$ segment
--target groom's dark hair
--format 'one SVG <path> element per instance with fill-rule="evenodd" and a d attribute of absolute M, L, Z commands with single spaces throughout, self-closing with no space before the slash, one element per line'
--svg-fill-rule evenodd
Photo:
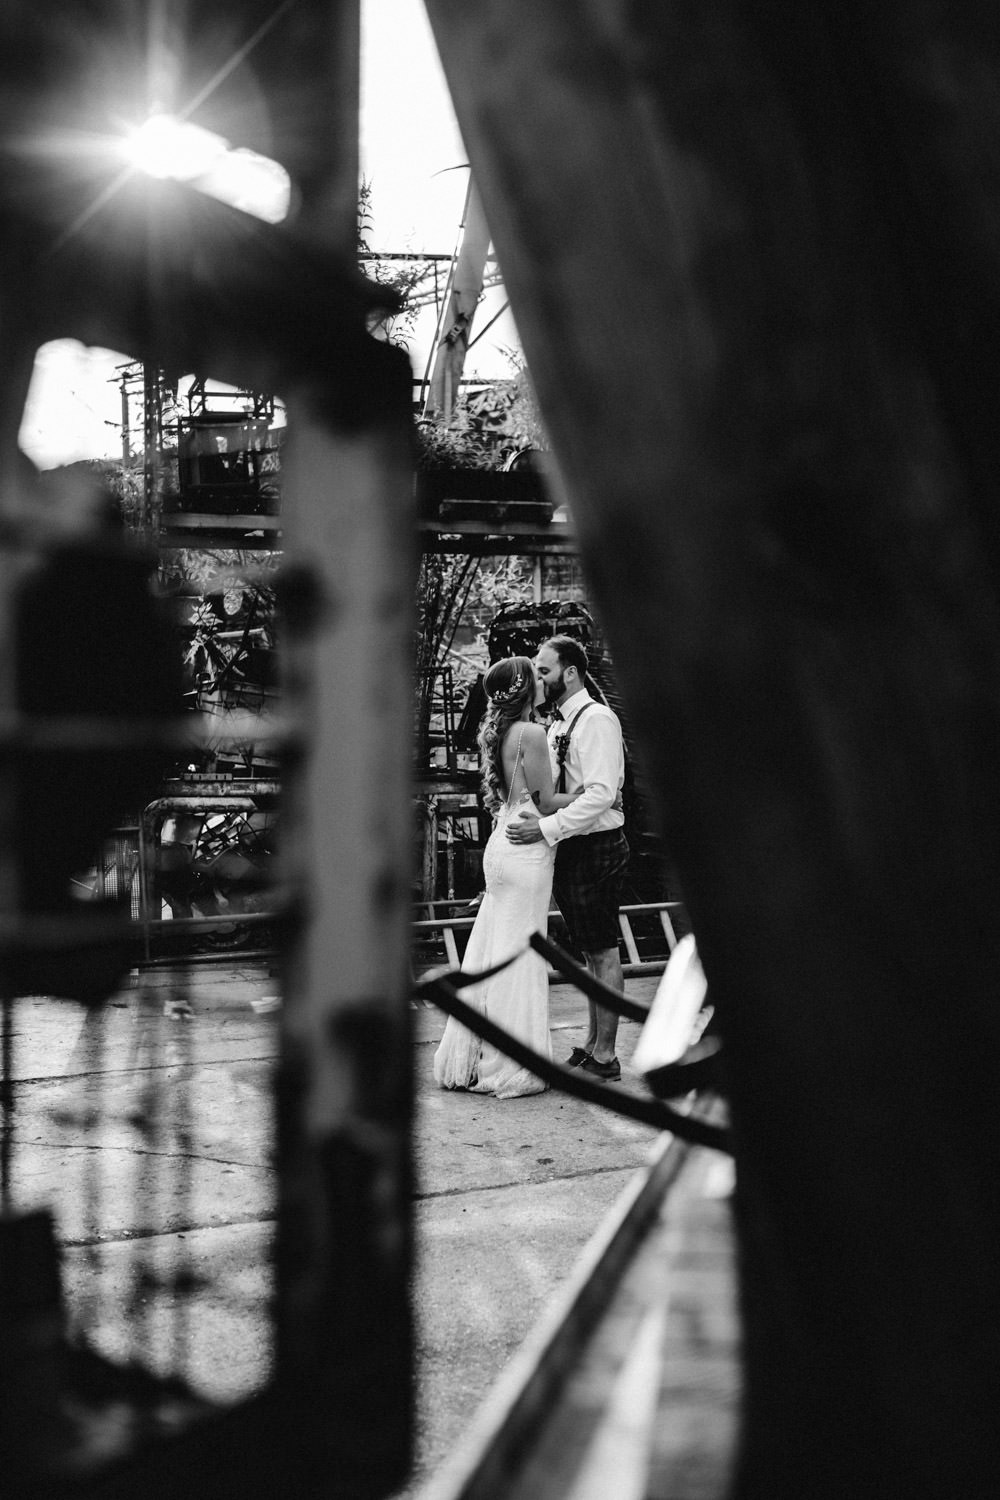
<path fill-rule="evenodd" d="M 555 653 L 562 667 L 575 666 L 583 683 L 588 673 L 588 659 L 586 650 L 578 640 L 567 635 L 556 635 L 541 643 Z"/>

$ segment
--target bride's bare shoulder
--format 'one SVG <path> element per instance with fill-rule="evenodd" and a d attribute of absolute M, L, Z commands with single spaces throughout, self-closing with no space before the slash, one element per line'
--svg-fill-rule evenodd
<path fill-rule="evenodd" d="M 505 733 L 503 743 L 505 748 L 516 745 L 520 742 L 525 748 L 536 741 L 546 741 L 545 729 L 539 724 L 529 721 L 519 721 L 511 725 Z"/>

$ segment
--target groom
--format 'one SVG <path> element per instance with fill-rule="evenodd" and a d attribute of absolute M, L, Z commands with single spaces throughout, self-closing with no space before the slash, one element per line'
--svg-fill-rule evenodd
<path fill-rule="evenodd" d="M 600 979 L 621 993 L 624 983 L 618 945 L 618 910 L 630 850 L 624 834 L 620 794 L 624 779 L 624 752 L 621 725 L 610 708 L 592 698 L 585 686 L 587 658 L 585 649 L 573 638 L 559 634 L 542 643 L 535 658 L 535 668 L 548 705 L 554 709 L 548 735 L 556 792 L 583 790 L 573 803 L 546 817 L 517 820 L 508 825 L 507 836 L 513 843 L 549 842 L 556 850 L 553 892 L 574 946 L 583 953 L 587 967 Z M 588 999 L 589 1025 L 585 1047 L 574 1047 L 567 1063 L 608 1081 L 620 1080 L 621 1068 L 615 1053 L 618 1015 Z"/>

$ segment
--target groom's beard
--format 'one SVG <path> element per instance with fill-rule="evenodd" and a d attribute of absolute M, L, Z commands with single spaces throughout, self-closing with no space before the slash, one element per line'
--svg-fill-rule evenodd
<path fill-rule="evenodd" d="M 555 711 L 564 692 L 564 682 L 561 676 L 557 683 L 547 684 L 544 689 L 544 702 L 541 707 L 546 716 L 550 716 Z"/>

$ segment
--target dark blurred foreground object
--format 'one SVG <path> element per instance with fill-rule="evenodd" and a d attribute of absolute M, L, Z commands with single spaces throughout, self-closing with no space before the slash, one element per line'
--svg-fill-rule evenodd
<path fill-rule="evenodd" d="M 1000 1467 L 1000 1150 L 997 1131 L 1000 856 L 1000 524 L 997 330 L 1000 326 L 1000 18 L 994 5 L 894 0 L 587 6 L 425 0 L 545 424 L 569 497 L 590 597 L 607 635 L 726 1040 L 736 1167 L 744 1395 L 734 1493 L 741 1500 L 925 1500 L 992 1495 Z"/>
<path fill-rule="evenodd" d="M 410 1093 L 406 971 L 410 801 L 402 746 L 409 722 L 408 653 L 413 572 L 405 544 L 413 494 L 409 460 L 411 372 L 403 352 L 369 336 L 368 315 L 396 301 L 357 273 L 358 5 L 244 0 L 239 5 L 135 4 L 133 0 L 11 0 L 0 9 L 0 309 L 4 316 L 5 379 L 0 385 L 0 506 L 16 547 L 23 546 L 11 476 L 35 352 L 49 338 L 71 338 L 121 352 L 172 379 L 189 372 L 246 390 L 281 392 L 294 437 L 281 496 L 286 573 L 287 699 L 296 752 L 283 760 L 283 828 L 296 855 L 282 972 L 281 1061 L 276 1082 L 277 1208 L 274 1387 L 214 1422 L 159 1445 L 134 1392 L 134 1473 L 44 1491 L 120 1497 L 390 1495 L 404 1483 L 412 1445 L 410 1273 Z M 143 617 L 137 576 L 61 547 L 29 580 L 26 559 L 9 557 L 7 576 L 24 585 L 15 632 L 23 647 L 20 703 L 11 690 L 14 584 L 1 591 L 7 718 L 24 720 L 8 744 L 23 746 L 2 790 L 5 938 L 39 951 L 43 936 L 65 940 L 64 877 L 118 798 L 103 778 L 108 765 L 129 778 L 142 714 L 160 710 L 144 696 Z M 289 220 L 273 226 L 185 186 L 123 173 L 118 157 L 90 149 L 102 128 L 144 118 L 151 81 L 168 89 L 187 120 L 284 164 L 295 188 Z M 62 742 L 55 713 L 71 710 L 80 697 L 89 720 L 114 731 L 124 699 L 130 717 L 95 783 L 97 734 L 63 765 L 47 753 Z M 43 816 L 57 851 L 29 855 L 24 880 L 43 914 L 20 908 L 9 814 L 20 791 L 33 800 L 19 827 Z M 345 684 L 379 670 L 380 690 L 361 726 L 329 710 Z M 48 1472 L 61 1456 L 33 1440 L 34 1423 L 22 1423 L 25 1460 Z M 70 681 L 64 650 L 95 663 L 85 688 Z M 68 775 L 98 804 L 77 827 L 77 788 L 61 785 Z M 0 1450 L 2 1492 L 28 1499 Z M 338 765 L 342 794 L 334 808 L 324 785 L 326 766 Z M 73 819 L 73 833 L 45 808 L 51 793 Z M 340 900 L 340 869 L 352 869 L 354 904 Z M 50 666 L 68 700 L 55 705 L 42 667 Z M 13 1082 L 3 1138 L 13 1151 Z M 56 636 L 35 661 L 37 629 Z M 23 961 L 20 984 L 37 983 L 39 971 Z M 8 1053 L 15 1007 L 2 1007 Z M 146 1317 L 122 1289 L 129 1321 Z M 40 702 L 44 716 L 32 730 L 27 712 Z M 69 602 L 86 600 L 82 627 Z M 120 794 L 144 795 L 137 776 Z M 242 107 L 257 101 L 257 130 Z"/>
<path fill-rule="evenodd" d="M 133 816 L 155 796 L 170 752 L 158 740 L 157 729 L 182 712 L 179 645 L 150 588 L 154 561 L 109 526 L 55 546 L 22 580 L 15 605 L 16 695 L 23 735 L 18 750 L 15 812 L 19 909 L 23 916 L 59 919 L 61 934 L 43 948 L 29 940 L 4 963 L 3 988 L 7 994 L 43 992 L 95 1003 L 107 997 L 135 956 L 124 936 L 109 943 L 95 942 L 95 920 L 128 913 L 118 901 L 81 901 L 72 894 L 71 880 L 92 864 L 101 843 L 123 817 Z"/>

